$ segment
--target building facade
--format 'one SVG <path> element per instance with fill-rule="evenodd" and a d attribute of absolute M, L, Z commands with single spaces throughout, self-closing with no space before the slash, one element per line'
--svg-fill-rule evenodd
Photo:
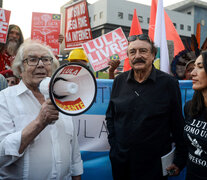
<path fill-rule="evenodd" d="M 134 9 L 136 9 L 140 24 L 143 32 L 146 33 L 148 32 L 150 17 L 150 10 L 151 6 L 144 5 L 139 3 L 132 2 L 124 0 L 100 0 L 90 5 L 89 6 L 89 13 L 92 31 L 93 38 L 97 37 L 121 26 L 127 37 L 128 37 L 131 25 Z M 173 11 L 165 9 L 170 18 L 174 24 L 176 29 L 178 33 L 181 37 L 183 39 L 190 37 L 194 32 L 194 18 L 192 14 L 187 14 L 180 12 Z"/>
<path fill-rule="evenodd" d="M 199 22 L 201 26 L 201 44 L 199 45 L 202 45 L 205 40 L 207 36 L 207 3 L 203 1 L 197 0 L 185 0 L 187 1 L 182 1 L 180 2 L 167 7 L 170 10 L 174 12 L 174 11 L 179 12 L 185 14 L 191 15 L 193 19 L 193 32 L 195 35 L 196 31 L 197 25 Z"/>

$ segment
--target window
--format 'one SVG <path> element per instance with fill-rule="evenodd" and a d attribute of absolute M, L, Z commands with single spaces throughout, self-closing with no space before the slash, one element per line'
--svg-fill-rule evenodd
<path fill-rule="evenodd" d="M 95 14 L 93 19 L 94 19 L 95 22 L 97 19 L 97 15 Z"/>
<path fill-rule="evenodd" d="M 147 21 L 148 25 L 150 22 L 150 18 L 148 16 Z"/>
<path fill-rule="evenodd" d="M 138 16 L 139 22 L 143 23 L 141 22 L 143 22 L 143 17 L 142 16 Z"/>
<path fill-rule="evenodd" d="M 118 17 L 119 19 L 123 19 L 123 12 L 118 12 Z"/>
<path fill-rule="evenodd" d="M 174 27 L 177 28 L 177 27 L 176 23 L 173 23 Z"/>
<path fill-rule="evenodd" d="M 184 25 L 182 24 L 180 24 L 180 29 L 183 30 L 184 30 Z"/>
<path fill-rule="evenodd" d="M 99 15 L 99 18 L 102 19 L 103 17 L 103 11 L 101 11 Z"/>
<path fill-rule="evenodd" d="M 133 17 L 133 15 L 132 14 L 128 14 L 128 20 L 131 21 L 132 21 Z"/>
<path fill-rule="evenodd" d="M 180 24 L 180 29 L 183 30 L 184 30 L 184 25 L 182 24 Z"/>
<path fill-rule="evenodd" d="M 191 15 L 191 12 L 189 12 L 191 11 L 187 12 L 187 14 Z"/>
<path fill-rule="evenodd" d="M 189 31 L 191 31 L 191 26 L 189 24 L 187 27 L 188 32 Z"/>

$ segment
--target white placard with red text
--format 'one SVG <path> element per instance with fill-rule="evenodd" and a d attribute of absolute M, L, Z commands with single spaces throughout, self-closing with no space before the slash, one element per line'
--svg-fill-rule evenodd
<path fill-rule="evenodd" d="M 127 56 L 127 52 L 128 42 L 121 28 L 118 28 L 111 32 L 103 35 L 93 40 L 87 42 L 82 45 L 85 51 L 92 66 L 94 71 L 96 72 L 107 67 L 108 67 L 108 63 L 110 60 L 110 56 L 115 55 L 115 54 L 118 55 L 120 60 L 124 60 Z"/>
<path fill-rule="evenodd" d="M 59 54 L 59 47 L 60 45 L 58 41 L 59 36 L 60 32 L 61 19 L 61 15 L 60 14 L 56 14 L 44 13 L 33 12 L 32 15 L 32 22 L 31 35 L 31 39 L 37 39 L 43 42 L 51 47 L 53 52 L 55 55 Z"/>
<path fill-rule="evenodd" d="M 87 3 L 85 0 L 76 3 L 66 8 L 65 13 L 65 49 L 79 48 L 82 47 L 82 44 L 92 39 L 92 36 L 90 24 L 88 14 Z"/>
<path fill-rule="evenodd" d="M 0 43 L 6 43 L 8 30 L 10 17 L 11 11 L 10 11 L 3 9 L 0 8 Z"/>

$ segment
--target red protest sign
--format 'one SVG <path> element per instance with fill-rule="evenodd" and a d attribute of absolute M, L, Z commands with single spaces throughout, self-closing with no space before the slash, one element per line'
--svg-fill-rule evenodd
<path fill-rule="evenodd" d="M 9 23 L 11 11 L 10 11 L 3 9 L 0 8 L 0 43 L 6 43 L 8 30 Z"/>
<path fill-rule="evenodd" d="M 92 36 L 90 24 L 88 14 L 87 4 L 85 0 L 80 2 L 79 2 L 66 8 L 65 13 L 66 11 L 65 20 L 65 48 L 68 49 L 82 47 L 82 44 L 92 39 Z"/>
<path fill-rule="evenodd" d="M 108 67 L 108 61 L 110 61 L 110 56 L 115 55 L 116 53 L 116 57 L 118 55 L 120 60 L 122 60 L 126 58 L 127 57 L 127 53 L 126 53 L 128 45 L 128 42 L 121 28 L 119 28 L 115 30 L 101 36 L 93 40 L 87 42 L 82 45 L 89 59 L 94 71 L 98 71 L 107 67 Z"/>
<path fill-rule="evenodd" d="M 41 13 L 33 12 L 32 15 L 32 22 L 31 39 L 37 39 L 43 42 L 51 47 L 53 52 L 55 55 L 59 54 L 59 45 L 60 47 L 58 40 L 60 32 L 61 19 L 61 15 L 59 14 Z"/>

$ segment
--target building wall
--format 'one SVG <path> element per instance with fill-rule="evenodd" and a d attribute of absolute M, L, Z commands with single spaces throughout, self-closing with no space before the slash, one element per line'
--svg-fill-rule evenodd
<path fill-rule="evenodd" d="M 108 25 L 107 26 L 111 25 L 115 27 L 125 27 L 126 30 L 125 33 L 127 35 L 131 26 L 131 22 L 133 22 L 129 18 L 130 15 L 133 16 L 134 8 L 136 8 L 137 14 L 139 18 L 140 23 L 142 30 L 148 32 L 150 13 L 150 6 L 145 5 L 133 2 L 131 2 L 123 0 L 100 0 L 89 6 L 89 14 L 91 21 L 91 27 L 93 32 L 93 30 L 97 31 L 102 28 L 104 29 L 104 25 Z M 166 10 L 166 11 L 173 23 L 176 23 L 176 28 L 179 35 L 189 37 L 194 33 L 194 19 L 192 15 L 185 14 L 178 12 Z M 101 11 L 104 13 L 108 13 L 103 15 L 107 19 L 101 19 L 97 16 Z M 119 17 L 118 13 L 123 13 L 123 18 Z M 182 23 L 184 27 L 184 29 L 183 30 L 179 28 Z M 96 15 L 98 18 L 94 21 L 93 17 Z M 190 26 L 190 31 L 188 27 L 188 26 Z M 104 9 L 107 8 L 107 10 Z"/>
<path fill-rule="evenodd" d="M 99 2 L 92 4 L 94 5 L 89 5 L 90 9 L 89 7 L 89 14 L 91 27 L 96 27 L 101 25 L 107 23 L 107 16 L 108 14 L 107 9 L 108 11 L 107 4 L 107 0 L 100 0 L 102 1 L 97 1 Z"/>
<path fill-rule="evenodd" d="M 193 35 L 195 31 L 194 30 L 194 17 L 192 15 L 186 14 L 185 14 L 178 12 L 166 10 L 167 13 L 173 23 L 176 23 L 176 29 L 179 35 L 182 36 L 190 37 L 192 33 Z M 184 29 L 183 30 L 179 27 L 182 25 L 184 26 Z M 189 25 L 191 30 L 188 30 L 188 27 Z"/>
<path fill-rule="evenodd" d="M 172 10 L 181 12 L 187 14 L 191 13 L 192 17 L 193 15 L 194 25 L 194 34 L 196 33 L 197 23 L 201 23 L 201 42 L 200 44 L 201 46 L 207 37 L 207 4 L 205 1 L 201 0 L 191 0 L 187 1 L 183 1 L 179 3 L 172 5 L 167 7 Z"/>

